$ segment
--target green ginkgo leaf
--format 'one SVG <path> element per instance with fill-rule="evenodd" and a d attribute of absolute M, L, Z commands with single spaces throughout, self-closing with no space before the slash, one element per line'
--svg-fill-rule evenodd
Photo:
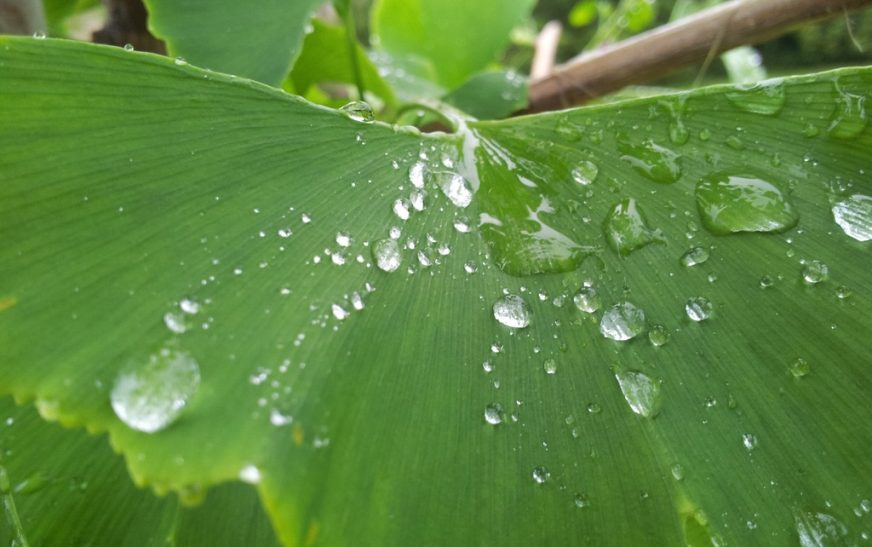
<path fill-rule="evenodd" d="M 742 88 L 725 87 L 496 122 L 467 122 L 454 134 L 422 135 L 413 129 L 359 121 L 250 81 L 177 65 L 162 57 L 85 44 L 6 38 L 0 39 L 0 217 L 0 391 L 31 401 L 45 418 L 107 434 L 137 483 L 197 504 L 214 485 L 231 481 L 253 483 L 280 540 L 287 545 L 656 544 L 800 545 L 859 542 L 870 534 L 872 486 L 868 336 L 872 323 L 868 270 L 872 193 L 869 129 L 865 110 L 872 70 L 849 69 Z M 20 503 L 26 534 L 48 538 L 48 528 L 69 526 L 56 514 L 31 515 Z M 61 443 L 44 447 L 47 466 L 79 436 L 66 432 Z"/>

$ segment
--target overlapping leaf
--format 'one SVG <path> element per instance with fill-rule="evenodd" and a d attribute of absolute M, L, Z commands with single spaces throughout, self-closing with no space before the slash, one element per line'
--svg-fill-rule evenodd
<path fill-rule="evenodd" d="M 255 483 L 278 534 L 285 544 L 533 544 L 682 544 L 791 545 L 812 538 L 850 542 L 869 534 L 868 400 L 870 312 L 868 218 L 870 132 L 864 115 L 870 70 L 857 69 L 791 80 L 745 91 L 724 88 L 502 122 L 473 122 L 458 135 L 426 136 L 385 125 L 360 123 L 257 84 L 180 66 L 159 57 L 85 45 L 4 38 L 1 43 L 0 158 L 0 390 L 36 402 L 44 416 L 106 432 L 138 482 L 196 499 L 203 488 L 239 477 Z M 135 431 L 118 419 L 110 401 L 124 376 L 163 351 L 197 363 L 199 379 L 178 415 L 153 434 Z M 699 193 L 735 176 L 789 204 L 799 223 L 782 231 L 714 236 L 702 227 L 713 213 Z M 754 201 L 724 217 L 746 228 L 769 209 Z M 613 308 L 628 302 L 645 313 L 639 327 L 615 325 Z M 518 296 L 497 309 L 513 330 L 494 320 L 494 308 L 507 294 Z M 36 534 L 56 523 L 27 517 Z"/>

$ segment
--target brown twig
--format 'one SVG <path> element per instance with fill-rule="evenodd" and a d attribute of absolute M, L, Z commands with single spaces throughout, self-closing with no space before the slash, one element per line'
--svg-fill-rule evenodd
<path fill-rule="evenodd" d="M 529 112 L 554 110 L 579 104 L 631 84 L 638 84 L 658 78 L 686 65 L 703 60 L 706 56 L 725 51 L 741 45 L 756 43 L 772 38 L 789 30 L 797 24 L 840 14 L 848 10 L 853 10 L 872 5 L 872 0 L 733 0 L 605 48 L 581 55 L 558 67 L 548 75 L 531 82 Z"/>
<path fill-rule="evenodd" d="M 530 79 L 538 79 L 546 76 L 551 73 L 554 67 L 560 38 L 562 31 L 562 26 L 559 21 L 553 20 L 545 24 L 535 40 L 535 45 L 534 54 L 531 66 Z"/>

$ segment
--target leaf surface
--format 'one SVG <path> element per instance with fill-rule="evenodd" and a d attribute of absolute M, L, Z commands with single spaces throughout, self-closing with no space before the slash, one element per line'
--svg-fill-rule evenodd
<path fill-rule="evenodd" d="M 412 130 L 358 122 L 255 83 L 206 72 L 156 56 L 83 44 L 5 38 L 1 40 L 0 139 L 0 390 L 36 403 L 44 417 L 107 432 L 137 482 L 192 498 L 200 489 L 241 477 L 254 482 L 280 539 L 287 544 L 352 544 L 364 537 L 380 544 L 669 544 L 793 545 L 811 538 L 850 544 L 869 533 L 870 464 L 868 334 L 872 321 L 868 273 L 869 257 L 870 133 L 864 112 L 872 71 L 853 69 L 774 82 L 749 90 L 726 87 L 498 122 L 473 122 L 456 135 L 423 136 Z M 130 374 L 155 381 L 153 398 L 167 391 L 161 358 L 188 370 L 195 361 L 199 381 L 178 396 L 185 403 L 151 434 L 127 427 L 111 404 Z"/>

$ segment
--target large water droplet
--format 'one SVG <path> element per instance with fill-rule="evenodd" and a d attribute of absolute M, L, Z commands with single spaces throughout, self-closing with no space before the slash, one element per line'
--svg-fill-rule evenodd
<path fill-rule="evenodd" d="M 828 278 L 828 266 L 819 260 L 810 260 L 804 264 L 802 271 L 802 278 L 804 282 L 809 285 L 815 285 L 827 280 Z"/>
<path fill-rule="evenodd" d="M 352 101 L 341 107 L 340 110 L 352 120 L 360 122 L 374 122 L 374 115 L 372 107 L 368 103 L 361 101 Z"/>
<path fill-rule="evenodd" d="M 615 373 L 615 376 L 625 399 L 633 412 L 641 416 L 652 418 L 658 414 L 661 402 L 660 389 L 660 384 L 642 372 L 634 371 L 623 371 Z"/>
<path fill-rule="evenodd" d="M 378 268 L 386 272 L 392 272 L 398 269 L 401 263 L 401 256 L 398 243 L 393 239 L 383 239 L 374 243 L 372 249 L 372 253 Z"/>
<path fill-rule="evenodd" d="M 847 139 L 855 137 L 862 132 L 866 125 L 867 121 L 867 115 L 865 109 L 865 96 L 853 94 L 842 91 L 838 84 L 839 83 L 835 83 L 836 95 L 836 107 L 832 116 L 830 124 L 827 129 L 830 136 L 842 139 Z"/>
<path fill-rule="evenodd" d="M 496 302 L 493 306 L 493 314 L 495 319 L 500 323 L 508 327 L 515 329 L 525 328 L 529 325 L 531 316 L 528 306 L 522 297 L 515 295 L 507 295 Z"/>
<path fill-rule="evenodd" d="M 129 366 L 122 370 L 116 379 L 110 395 L 111 405 L 116 415 L 130 428 L 147 433 L 154 433 L 167 427 L 177 419 L 199 386 L 200 378 L 199 367 L 195 359 L 186 352 L 164 347 L 159 353 L 151 355 L 146 362 L 135 366 Z"/>
<path fill-rule="evenodd" d="M 835 221 L 844 232 L 848 236 L 858 241 L 869 241 L 872 237 L 872 197 L 861 194 L 854 194 L 847 198 L 836 202 L 832 207 L 832 211 Z"/>
<path fill-rule="evenodd" d="M 625 301 L 617 304 L 605 311 L 600 323 L 600 331 L 603 336 L 610 339 L 618 341 L 625 341 L 633 338 L 644 332 L 646 324 L 644 311 L 633 304 Z"/>
<path fill-rule="evenodd" d="M 831 515 L 820 512 L 804 512 L 796 514 L 795 521 L 800 547 L 823 547 L 833 545 L 844 545 L 848 535 L 848 529 L 843 523 Z"/>
<path fill-rule="evenodd" d="M 704 226 L 713 233 L 720 235 L 739 232 L 780 232 L 791 228 L 797 224 L 799 216 L 785 194 L 778 186 L 755 175 L 747 174 L 734 175 L 718 174 L 703 179 L 696 185 L 696 197 L 697 207 Z"/>
<path fill-rule="evenodd" d="M 472 187 L 466 178 L 459 174 L 451 172 L 436 172 L 431 175 L 436 184 L 454 205 L 461 208 L 465 208 L 469 206 L 473 197 Z"/>
<path fill-rule="evenodd" d="M 681 264 L 686 267 L 692 267 L 703 263 L 707 261 L 710 255 L 708 249 L 700 246 L 696 246 L 691 248 L 683 254 L 680 260 Z"/>
<path fill-rule="evenodd" d="M 493 425 L 497 425 L 503 423 L 503 411 L 501 405 L 496 403 L 492 403 L 485 407 L 484 416 L 485 421 L 489 424 Z"/>
<path fill-rule="evenodd" d="M 625 256 L 635 250 L 657 241 L 662 241 L 663 237 L 659 230 L 652 230 L 648 225 L 641 209 L 635 199 L 629 198 L 621 201 L 613 207 L 606 220 L 604 226 L 605 235 L 610 246 L 620 254 Z"/>
<path fill-rule="evenodd" d="M 426 171 L 426 167 L 424 163 L 419 161 L 415 163 L 409 168 L 408 175 L 410 183 L 416 188 L 423 189 L 425 180 Z"/>
<path fill-rule="evenodd" d="M 725 93 L 728 100 L 744 111 L 757 114 L 774 115 L 780 112 L 785 102 L 785 93 L 783 84 L 779 81 L 770 81 L 746 85 L 737 86 L 735 91 Z"/>
<path fill-rule="evenodd" d="M 596 290 L 592 287 L 582 287 L 573 298 L 574 303 L 578 309 L 586 313 L 593 313 L 599 310 L 601 306 L 601 301 Z"/>
<path fill-rule="evenodd" d="M 571 174 L 572 179 L 577 183 L 583 185 L 589 185 L 593 183 L 599 172 L 598 166 L 592 162 L 583 159 L 577 166 L 572 169 Z"/>
<path fill-rule="evenodd" d="M 645 140 L 638 144 L 626 139 L 619 139 L 618 146 L 622 154 L 621 159 L 627 162 L 638 172 L 658 183 L 668 184 L 676 182 L 681 175 L 682 171 L 680 162 L 681 156 L 677 153 L 650 140 Z"/>
<path fill-rule="evenodd" d="M 692 321 L 699 322 L 709 319 L 713 312 L 713 305 L 706 297 L 692 297 L 686 302 L 685 309 L 687 315 Z"/>
<path fill-rule="evenodd" d="M 658 347 L 665 345 L 668 341 L 670 336 L 669 333 L 664 326 L 658 324 L 654 324 L 650 329 L 648 333 L 649 340 L 653 346 Z"/>

